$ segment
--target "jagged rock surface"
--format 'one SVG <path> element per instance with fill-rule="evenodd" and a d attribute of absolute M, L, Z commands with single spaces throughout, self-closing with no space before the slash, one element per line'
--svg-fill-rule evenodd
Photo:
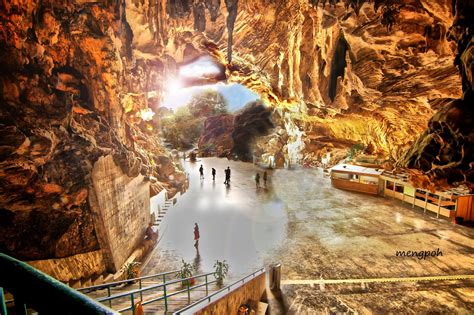
<path fill-rule="evenodd" d="M 337 159 L 346 156 L 350 148 L 356 144 L 371 147 L 373 154 L 393 162 L 398 161 L 428 126 L 429 119 L 437 112 L 462 95 L 460 75 L 453 62 L 457 43 L 448 40 L 447 34 L 455 15 L 450 0 L 358 1 L 331 1 L 285 0 L 269 1 L 238 1 L 238 14 L 230 34 L 227 22 L 232 16 L 221 8 L 233 1 L 220 1 L 220 12 L 206 10 L 204 15 L 172 17 L 161 14 L 148 15 L 144 19 L 138 10 L 148 11 L 157 6 L 149 1 L 127 7 L 129 20 L 135 30 L 146 20 L 152 31 L 151 36 L 133 37 L 136 50 L 144 56 L 152 52 L 163 60 L 167 73 L 164 77 L 171 75 L 178 64 L 200 54 L 209 54 L 227 66 L 228 81 L 240 83 L 255 91 L 285 119 L 276 119 L 287 135 L 287 142 L 281 146 L 287 159 L 293 156 L 294 162 L 311 165 L 316 164 L 329 151 Z M 205 26 L 205 31 L 193 32 L 196 18 Z M 301 154 L 293 152 L 296 147 Z"/>
<path fill-rule="evenodd" d="M 228 81 L 240 83 L 257 92 L 274 110 L 275 134 L 268 136 L 268 145 L 257 143 L 263 157 L 269 151 L 281 153 L 277 160 L 312 164 L 328 151 L 340 157 L 355 143 L 370 145 L 374 154 L 397 161 L 424 131 L 435 112 L 427 130 L 402 160 L 404 166 L 420 168 L 430 180 L 444 178 L 451 183 L 472 180 L 472 124 L 463 124 L 460 118 L 472 117 L 472 61 L 472 6 L 470 1 L 426 0 L 378 1 L 343 1 L 273 0 L 244 1 L 230 0 L 181 0 L 73 1 L 67 2 L 22 0 L 0 4 L 0 62 L 1 98 L 0 127 L 3 136 L 0 141 L 1 166 L 0 171 L 0 250 L 27 259 L 61 257 L 93 250 L 98 247 L 87 200 L 91 169 L 100 156 L 112 154 L 117 164 L 130 176 L 143 174 L 160 179 L 152 188 L 155 193 L 169 181 L 171 174 L 179 183 L 179 178 L 152 131 L 156 121 L 145 119 L 147 106 L 155 111 L 170 76 L 176 75 L 180 63 L 190 61 L 202 54 L 209 54 L 226 66 Z M 461 70 L 464 97 L 461 102 L 461 79 L 453 63 L 457 42 L 459 51 L 455 61 Z M 453 41 L 449 42 L 446 35 L 451 24 Z M 248 148 L 243 146 L 242 156 L 249 158 Z M 37 228 L 36 233 L 28 233 L 32 225 Z M 239 143 L 238 133 L 233 141 Z"/>
<path fill-rule="evenodd" d="M 0 4 L 0 84 L 1 92 L 0 131 L 3 135 L 0 139 L 0 230 L 0 251 L 28 260 L 66 257 L 99 249 L 88 199 L 93 164 L 102 156 L 111 155 L 126 174 L 132 177 L 142 174 L 160 179 L 151 186 L 154 193 L 166 186 L 173 192 L 177 190 L 168 184 L 171 173 L 178 184 L 181 174 L 175 174 L 173 163 L 164 159 L 166 154 L 152 130 L 155 125 L 141 116 L 146 107 L 146 99 L 143 93 L 143 66 L 133 62 L 131 46 L 132 32 L 126 20 L 122 3 L 113 1 L 92 2 L 74 1 L 69 2 L 24 0 Z"/>
<path fill-rule="evenodd" d="M 430 121 L 428 128 L 418 139 L 399 163 L 400 166 L 411 168 L 411 179 L 421 185 L 435 187 L 448 185 L 467 184 L 470 189 L 474 191 L 474 111 L 473 107 L 474 101 L 473 85 L 474 85 L 473 69 L 474 47 L 472 33 L 474 26 L 474 6 L 471 1 L 455 0 L 453 4 L 455 15 L 453 24 L 449 31 L 450 38 L 458 43 L 458 47 L 455 62 L 459 69 L 462 76 L 463 98 L 451 101 L 437 112 Z"/>

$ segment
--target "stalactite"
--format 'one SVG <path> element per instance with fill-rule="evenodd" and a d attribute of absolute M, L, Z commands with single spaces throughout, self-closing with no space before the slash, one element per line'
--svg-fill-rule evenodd
<path fill-rule="evenodd" d="M 232 60 L 232 57 L 233 34 L 234 26 L 238 11 L 238 0 L 225 0 L 226 7 L 228 12 L 227 23 L 226 22 L 228 33 L 228 42 L 227 59 L 230 64 Z"/>
<path fill-rule="evenodd" d="M 196 31 L 204 32 L 206 28 L 206 21 L 205 10 L 206 8 L 205 3 L 199 0 L 195 0 L 193 4 L 194 27 Z"/>
<path fill-rule="evenodd" d="M 220 4 L 220 0 L 205 0 L 205 4 L 207 9 L 209 10 L 211 18 L 211 21 L 214 22 L 216 21 L 219 14 Z"/>
<path fill-rule="evenodd" d="M 187 16 L 190 12 L 191 8 L 190 4 L 190 0 L 167 0 L 166 8 L 166 12 L 168 13 L 171 18 L 182 18 Z"/>

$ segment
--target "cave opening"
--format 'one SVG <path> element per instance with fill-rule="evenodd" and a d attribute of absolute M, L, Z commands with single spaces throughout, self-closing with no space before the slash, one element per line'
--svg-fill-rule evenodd
<path fill-rule="evenodd" d="M 180 151 L 188 151 L 193 150 L 198 151 L 200 155 L 224 157 L 230 157 L 235 144 L 233 137 L 236 128 L 235 123 L 245 113 L 251 111 L 251 107 L 258 105 L 263 106 L 259 96 L 254 92 L 240 84 L 219 82 L 211 84 L 183 87 L 182 81 L 170 80 L 169 85 L 158 110 L 158 115 L 160 119 L 161 135 L 168 147 Z M 196 73 L 200 71 L 195 66 L 193 70 L 189 68 L 179 73 L 190 71 Z"/>

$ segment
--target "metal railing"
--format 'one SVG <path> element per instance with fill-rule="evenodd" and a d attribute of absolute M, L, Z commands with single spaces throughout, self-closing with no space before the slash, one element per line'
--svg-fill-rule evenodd
<path fill-rule="evenodd" d="M 173 315 L 191 314 L 199 310 L 230 293 L 231 291 L 240 287 L 256 277 L 260 275 L 265 273 L 265 268 L 262 268 L 244 277 L 221 289 L 183 308 L 178 311 L 173 313 Z"/>
<path fill-rule="evenodd" d="M 27 315 L 27 310 L 26 306 L 35 310 L 41 314 L 92 314 L 90 315 L 119 314 L 83 294 L 25 263 L 0 252 L 0 287 L 4 288 L 14 296 L 15 312 L 18 315 Z"/>
<path fill-rule="evenodd" d="M 118 310 L 118 312 L 124 312 L 130 310 L 134 313 L 135 309 L 135 298 L 139 296 L 143 306 L 156 302 L 163 301 L 164 303 L 165 312 L 168 312 L 169 300 L 170 297 L 180 294 L 187 293 L 188 303 L 191 303 L 191 292 L 198 288 L 205 287 L 206 297 L 209 293 L 209 285 L 217 282 L 217 280 L 209 281 L 208 277 L 216 273 L 212 272 L 193 276 L 188 278 L 178 279 L 160 284 L 125 292 L 97 299 L 97 301 L 103 303 L 107 302 L 111 306 L 111 301 L 116 299 L 128 297 L 130 298 L 130 306 Z M 161 288 L 163 293 L 161 296 L 147 300 L 143 300 L 143 293 L 151 291 L 157 291 Z M 184 284 L 186 288 L 169 293 L 170 286 L 179 283 Z M 192 279 L 198 279 L 200 278 L 204 278 L 204 283 L 191 286 L 190 283 Z"/>
<path fill-rule="evenodd" d="M 78 289 L 77 291 L 85 293 L 89 293 L 94 291 L 98 291 L 106 289 L 107 291 L 107 296 L 105 297 L 110 297 L 112 294 L 112 290 L 113 288 L 123 284 L 138 283 L 138 288 L 141 289 L 143 288 L 143 280 L 148 280 L 152 278 L 161 278 L 164 284 L 166 281 L 166 276 L 171 274 L 175 274 L 180 270 L 174 270 L 167 272 L 161 273 L 145 276 L 129 279 L 118 281 L 103 284 L 99 285 L 91 286 Z M 109 300 L 108 306 L 112 308 L 112 300 Z M 141 299 L 143 300 L 142 294 L 140 294 Z"/>

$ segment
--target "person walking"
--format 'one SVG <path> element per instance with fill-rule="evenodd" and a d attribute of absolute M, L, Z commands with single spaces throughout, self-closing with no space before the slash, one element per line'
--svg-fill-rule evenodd
<path fill-rule="evenodd" d="M 264 187 L 266 188 L 267 186 L 267 173 L 268 172 L 264 171 L 263 176 Z"/>
<path fill-rule="evenodd" d="M 203 165 L 201 165 L 199 169 L 200 175 L 200 179 L 204 179 L 204 172 Z"/>
<path fill-rule="evenodd" d="M 226 170 L 225 168 L 225 180 L 224 184 L 229 185 L 230 185 L 230 183 L 231 171 L 229 167 L 228 166 Z"/>
<path fill-rule="evenodd" d="M 216 172 L 215 168 L 212 168 L 212 172 L 210 173 L 212 173 L 213 181 L 215 181 Z"/>
<path fill-rule="evenodd" d="M 197 249 L 199 245 L 199 241 L 200 235 L 199 228 L 197 223 L 195 223 L 194 230 L 194 238 L 195 242 L 194 247 Z"/>
<path fill-rule="evenodd" d="M 256 187 L 257 188 L 259 188 L 260 184 L 260 174 L 257 172 L 255 177 Z"/>

